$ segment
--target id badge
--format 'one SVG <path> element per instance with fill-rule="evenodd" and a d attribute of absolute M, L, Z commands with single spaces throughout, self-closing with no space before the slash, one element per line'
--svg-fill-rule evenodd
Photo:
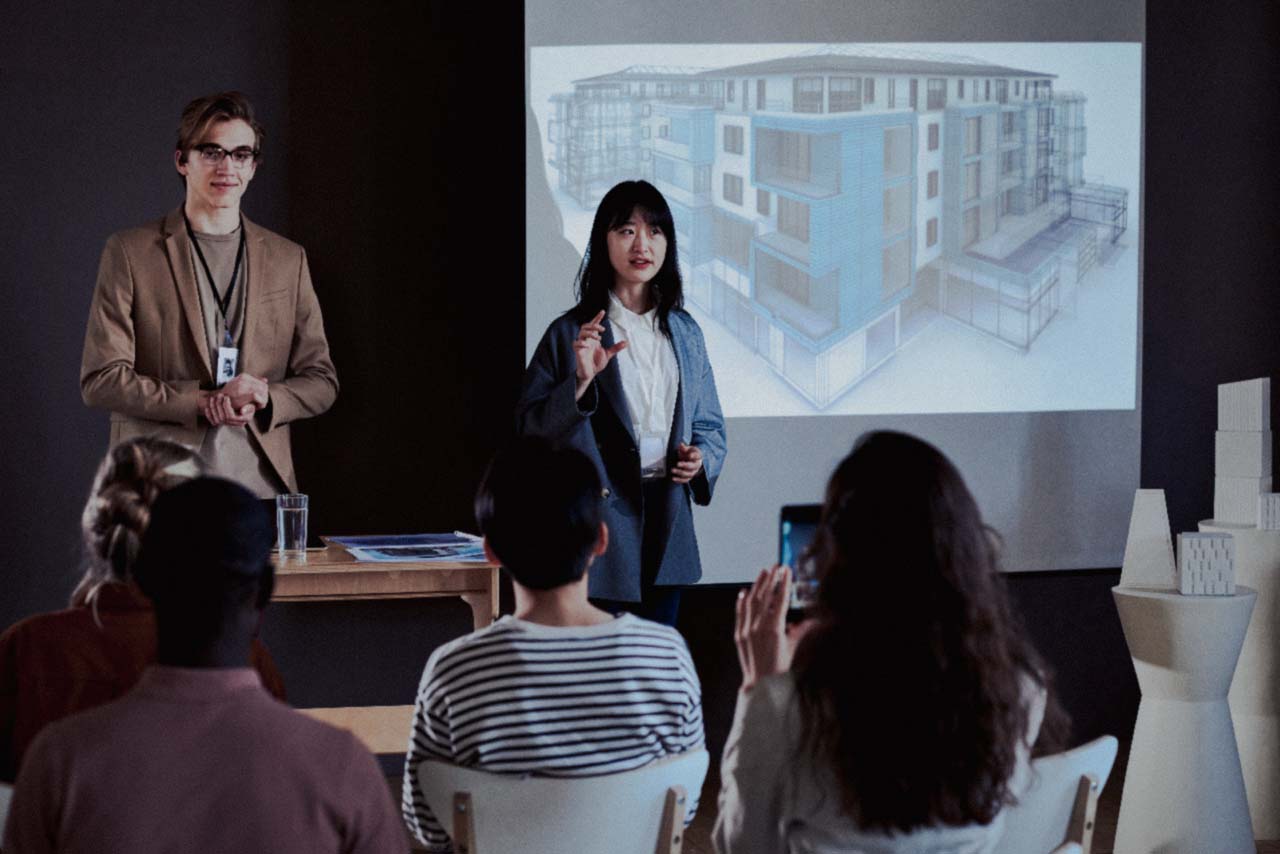
<path fill-rule="evenodd" d="M 220 387 L 235 377 L 237 373 L 238 348 L 222 346 L 218 348 L 215 384 Z"/>
<path fill-rule="evenodd" d="M 665 461 L 665 445 L 661 437 L 655 436 L 641 436 L 640 447 L 640 458 L 642 467 L 654 464 L 663 465 Z"/>

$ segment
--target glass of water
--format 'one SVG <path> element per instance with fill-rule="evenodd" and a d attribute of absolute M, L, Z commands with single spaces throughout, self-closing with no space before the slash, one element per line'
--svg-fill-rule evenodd
<path fill-rule="evenodd" d="M 308 517 L 308 496 L 304 494 L 281 494 L 276 496 L 277 530 L 277 551 L 285 558 L 305 556 L 306 552 Z"/>

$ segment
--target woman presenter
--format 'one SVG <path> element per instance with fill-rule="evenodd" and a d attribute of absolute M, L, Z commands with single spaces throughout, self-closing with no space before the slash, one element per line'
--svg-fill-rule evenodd
<path fill-rule="evenodd" d="M 701 328 L 684 309 L 673 217 L 663 196 L 646 181 L 628 181 L 613 187 L 600 202 L 575 284 L 578 304 L 549 325 L 527 369 L 516 416 L 519 432 L 545 437 L 588 454 L 601 472 L 609 541 L 606 553 L 590 567 L 589 592 L 598 605 L 674 625 L 679 605 L 679 586 L 698 581 L 701 571 L 690 503 L 709 504 L 726 452 L 725 427 Z"/>

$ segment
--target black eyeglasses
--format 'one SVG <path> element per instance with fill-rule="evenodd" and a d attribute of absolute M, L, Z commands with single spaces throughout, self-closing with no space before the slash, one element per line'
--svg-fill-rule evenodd
<path fill-rule="evenodd" d="M 241 168 L 245 167 L 257 157 L 259 153 L 258 149 L 247 147 L 239 147 L 233 150 L 229 151 L 214 143 L 205 143 L 193 147 L 200 155 L 203 161 L 207 164 L 216 166 L 221 163 L 224 158 L 230 157 L 234 165 Z"/>

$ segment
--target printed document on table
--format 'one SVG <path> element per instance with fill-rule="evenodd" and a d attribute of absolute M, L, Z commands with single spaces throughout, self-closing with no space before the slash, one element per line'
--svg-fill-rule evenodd
<path fill-rule="evenodd" d="M 357 536 L 328 538 L 329 542 L 343 546 L 356 560 L 376 562 L 438 562 L 485 561 L 482 538 L 462 532 L 453 533 Z"/>

